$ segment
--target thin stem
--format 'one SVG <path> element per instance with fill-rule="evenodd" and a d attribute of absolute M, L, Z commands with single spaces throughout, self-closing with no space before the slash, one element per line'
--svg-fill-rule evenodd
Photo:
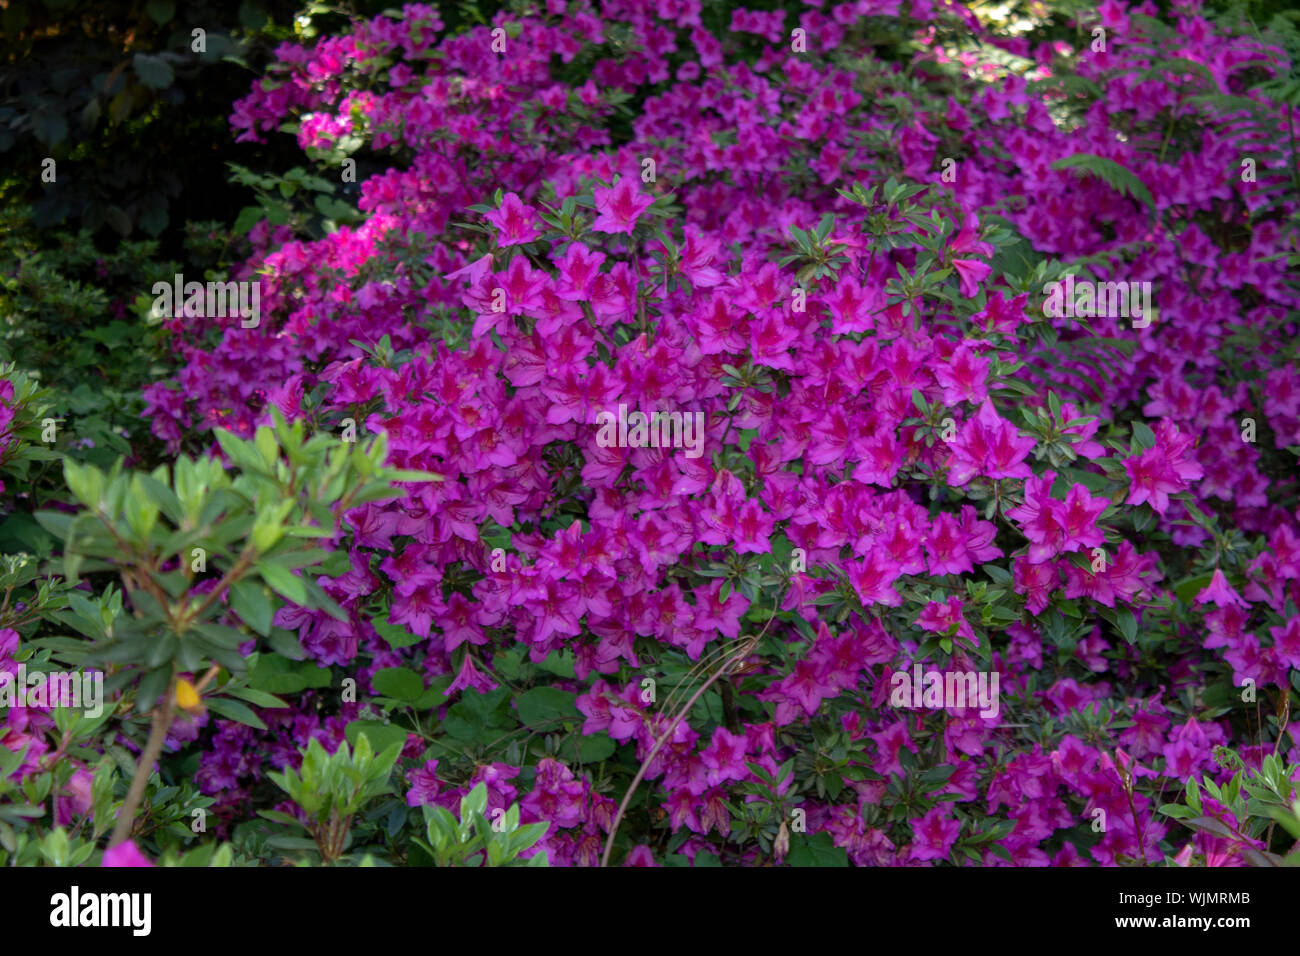
<path fill-rule="evenodd" d="M 642 763 L 623 798 L 612 822 L 601 859 L 601 867 L 607 867 L 614 840 L 624 814 L 637 787 L 656 756 L 673 733 L 676 727 L 708 688 L 720 677 L 730 671 L 731 667 L 743 660 L 757 645 L 760 636 L 755 636 L 747 641 L 744 647 L 706 681 L 701 686 L 678 712 L 663 734 L 659 737 L 646 759 Z"/>
<path fill-rule="evenodd" d="M 118 816 L 109 844 L 110 848 L 125 842 L 130 837 L 136 811 L 143 796 L 154 765 L 160 756 L 166 735 L 170 728 L 174 717 L 174 692 L 175 678 L 173 674 L 162 709 L 154 709 L 150 735 L 145 748 L 137 764 L 135 774 Z"/>

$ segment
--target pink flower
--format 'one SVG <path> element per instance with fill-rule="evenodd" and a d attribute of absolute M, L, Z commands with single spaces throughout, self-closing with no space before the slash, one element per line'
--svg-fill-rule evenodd
<path fill-rule="evenodd" d="M 913 861 L 921 861 L 946 859 L 951 848 L 960 833 L 961 825 L 959 821 L 952 818 L 952 807 L 950 803 L 943 803 L 934 807 L 919 820 L 913 822 L 913 841 L 909 857 Z"/>
<path fill-rule="evenodd" d="M 1008 302 L 1004 297 L 1002 290 L 995 290 L 987 298 L 985 310 L 972 317 L 974 322 L 980 325 L 988 332 L 1010 333 L 1025 322 L 1025 306 L 1029 296 L 1026 292 L 1016 296 Z"/>
<path fill-rule="evenodd" d="M 1097 548 L 1105 544 L 1104 533 L 1095 523 L 1111 502 L 1106 498 L 1092 495 L 1083 484 L 1071 486 L 1064 501 L 1055 506 L 1056 519 L 1061 529 L 1061 553 L 1068 553 L 1083 549 Z"/>
<path fill-rule="evenodd" d="M 991 244 L 979 240 L 979 223 L 977 215 L 969 212 L 964 215 L 962 228 L 953 237 L 949 243 L 948 249 L 961 254 L 977 254 L 987 256 L 992 256 L 995 250 Z"/>
<path fill-rule="evenodd" d="M 780 688 L 787 696 L 800 704 L 807 715 L 815 714 L 822 699 L 838 695 L 839 689 L 831 682 L 827 665 L 808 659 L 797 662 L 792 673 L 782 681 Z"/>
<path fill-rule="evenodd" d="M 825 300 L 832 317 L 831 331 L 836 334 L 869 331 L 874 325 L 873 312 L 885 303 L 883 297 L 877 293 L 865 291 L 852 275 L 846 275 L 838 280 L 835 287 Z"/>
<path fill-rule="evenodd" d="M 978 641 L 969 623 L 963 615 L 964 604 L 956 595 L 949 597 L 946 603 L 930 601 L 918 617 L 916 623 L 925 630 L 944 636 L 954 636 L 968 641 L 973 646 L 978 645 Z"/>
<path fill-rule="evenodd" d="M 866 560 L 850 565 L 848 572 L 849 582 L 865 606 L 876 603 L 898 608 L 902 602 L 902 597 L 892 585 L 902 573 L 887 551 L 878 548 L 873 550 Z"/>
<path fill-rule="evenodd" d="M 1209 583 L 1203 590 L 1199 592 L 1195 600 L 1195 605 L 1201 605 L 1212 602 L 1219 607 L 1236 606 L 1247 610 L 1250 606 L 1228 582 L 1221 569 L 1216 568 Z"/>
<path fill-rule="evenodd" d="M 489 253 L 459 269 L 447 274 L 443 277 L 449 280 L 467 276 L 472 284 L 477 284 L 492 271 L 494 259 L 493 255 Z"/>
<path fill-rule="evenodd" d="M 629 852 L 622 865 L 629 867 L 657 867 L 660 865 L 655 862 L 653 854 L 649 847 L 641 843 L 635 847 Z"/>
<path fill-rule="evenodd" d="M 943 401 L 951 405 L 962 400 L 981 404 L 987 397 L 986 381 L 990 364 L 988 359 L 980 357 L 970 348 L 964 344 L 957 347 L 947 362 L 939 364 L 935 369 L 935 377 L 943 388 Z"/>
<path fill-rule="evenodd" d="M 747 499 L 736 514 L 735 525 L 737 534 L 736 541 L 737 553 L 768 553 L 771 549 L 769 538 L 774 528 L 775 522 L 773 518 L 756 499 Z"/>
<path fill-rule="evenodd" d="M 471 688 L 480 693 L 486 693 L 494 689 L 498 686 L 491 678 L 479 671 L 475 665 L 473 655 L 466 653 L 457 677 L 447 689 L 446 694 L 449 696 L 462 690 Z"/>
<path fill-rule="evenodd" d="M 1060 585 L 1059 574 L 1052 562 L 1031 563 L 1027 560 L 1017 560 L 1014 564 L 1014 592 L 1026 595 L 1026 607 L 1032 615 L 1039 615 L 1049 604 L 1051 592 Z"/>
<path fill-rule="evenodd" d="M 1270 635 L 1274 638 L 1273 650 L 1278 657 L 1293 668 L 1300 669 L 1300 617 L 1293 617 L 1281 626 L 1270 628 Z"/>
<path fill-rule="evenodd" d="M 1033 437 L 1022 436 L 1012 423 L 1000 417 L 986 398 L 974 419 L 965 423 L 956 438 L 950 445 L 952 452 L 948 482 L 955 487 L 963 486 L 978 474 L 991 478 L 1030 478 L 1033 472 L 1023 462 L 1035 445 Z"/>
<path fill-rule="evenodd" d="M 441 791 L 441 785 L 436 774 L 439 761 L 435 759 L 427 760 L 423 767 L 410 772 L 408 778 L 412 786 L 406 796 L 407 806 L 414 807 L 432 804 Z"/>
<path fill-rule="evenodd" d="M 1127 29 L 1129 22 L 1124 6 L 1116 0 L 1106 0 L 1097 7 L 1102 26 L 1109 30 L 1115 30 L 1122 31 Z"/>
<path fill-rule="evenodd" d="M 64 792 L 56 799 L 57 813 L 56 819 L 59 826 L 69 825 L 77 816 L 88 814 L 92 805 L 92 795 L 93 775 L 87 768 L 79 767 L 73 774 L 66 785 Z"/>
<path fill-rule="evenodd" d="M 792 372 L 795 368 L 788 350 L 800 336 L 798 330 L 787 323 L 785 317 L 771 313 L 752 330 L 752 348 L 754 364 Z"/>
<path fill-rule="evenodd" d="M 486 214 L 485 218 L 498 230 L 497 244 L 503 247 L 528 243 L 540 237 L 541 233 L 536 227 L 537 219 L 536 211 L 530 206 L 524 204 L 513 191 L 505 195 L 499 208 Z"/>
<path fill-rule="evenodd" d="M 593 252 L 580 242 L 573 242 L 568 245 L 563 256 L 553 260 L 560 273 L 560 278 L 555 292 L 560 299 L 570 301 L 582 301 L 590 298 L 592 288 L 600 272 L 600 267 L 606 258 L 605 253 Z"/>
<path fill-rule="evenodd" d="M 104 852 L 102 866 L 107 867 L 151 867 L 155 865 L 143 855 L 133 842 L 129 840 L 111 847 Z"/>
<path fill-rule="evenodd" d="M 970 259 L 953 259 L 951 263 L 960 278 L 960 284 L 961 294 L 969 298 L 975 297 L 979 290 L 979 284 L 990 274 L 992 270 L 990 265 L 980 260 Z"/>
<path fill-rule="evenodd" d="M 929 560 L 929 571 L 931 575 L 954 574 L 966 573 L 973 570 L 971 559 L 966 549 L 966 536 L 955 518 L 947 512 L 940 514 L 930 528 L 925 541 L 925 545 Z"/>
<path fill-rule="evenodd" d="M 619 178 L 615 185 L 607 188 L 594 187 L 593 194 L 596 209 L 599 215 L 590 228 L 597 232 L 631 234 L 639 216 L 654 203 L 655 199 L 641 193 L 633 178 L 624 176 Z"/>
<path fill-rule="evenodd" d="M 751 775 L 746 765 L 746 738 L 742 735 L 733 734 L 722 727 L 717 727 L 714 732 L 711 744 L 701 752 L 700 757 L 707 771 L 706 780 L 708 786 L 715 786 L 730 781 L 743 781 Z"/>
<path fill-rule="evenodd" d="M 1202 478 L 1203 472 L 1193 453 L 1193 439 L 1182 434 L 1173 422 L 1164 417 L 1155 431 L 1157 441 L 1154 446 L 1133 457 L 1124 460 L 1123 465 L 1130 479 L 1130 492 L 1127 500 L 1130 505 L 1148 502 L 1159 514 L 1164 515 L 1169 505 L 1169 496 L 1187 490 L 1192 480 Z"/>
<path fill-rule="evenodd" d="M 721 249 L 721 243 L 718 239 L 710 237 L 696 227 L 687 227 L 685 242 L 680 250 L 680 273 L 694 285 L 700 288 L 709 288 L 719 285 L 725 278 L 724 274 L 711 264 Z"/>

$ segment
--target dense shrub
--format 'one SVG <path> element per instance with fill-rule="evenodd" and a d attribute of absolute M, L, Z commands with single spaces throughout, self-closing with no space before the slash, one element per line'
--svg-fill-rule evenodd
<path fill-rule="evenodd" d="M 303 48 L 291 44 L 230 118 L 246 142 L 290 130 L 322 181 L 380 164 L 360 185 L 360 222 L 318 203 L 319 218 L 270 217 L 249 232 L 256 251 L 235 278 L 262 283 L 258 326 L 181 314 L 162 321 L 185 367 L 144 391 L 154 434 L 187 464 L 127 479 L 67 468 L 81 511 L 41 518 L 64 541 L 67 576 L 120 573 L 130 607 L 158 625 L 116 633 L 121 591 L 50 598 L 45 622 L 80 618 L 89 649 L 25 618 L 10 624 L 14 658 L 82 666 L 116 660 L 113 687 L 137 714 L 90 728 L 78 755 L 5 768 L 73 801 L 68 815 L 23 826 L 27 857 L 79 852 L 110 825 L 121 741 L 170 753 L 137 832 L 150 857 L 217 859 L 182 821 L 192 807 L 211 810 L 227 861 L 291 857 L 414 864 L 525 861 L 650 864 L 1231 864 L 1277 860 L 1300 835 L 1289 702 L 1300 685 L 1300 541 L 1295 452 L 1300 443 L 1295 274 L 1296 158 L 1290 139 L 1294 32 L 1279 18 L 1261 41 L 1230 13 L 1212 22 L 1184 3 L 1163 21 L 1110 1 L 1074 24 L 1077 41 L 1040 42 L 953 5 L 872 0 L 796 10 L 729 9 L 729 22 L 707 31 L 699 2 L 583 4 L 550 0 L 448 36 L 436 9 L 414 3 Z M 188 521 L 181 477 L 216 440 L 244 477 Z M 1065 316 L 1052 289 L 1150 283 L 1149 308 Z M 901 680 L 928 671 L 998 680 L 980 707 L 900 692 Z M 611 416 L 656 411 L 684 416 L 668 448 L 609 441 Z M 47 752 L 57 719 L 12 708 L 6 749 Z M 293 451 L 310 432 L 356 475 L 322 481 Z M 264 569 L 282 534 L 322 545 Z M 194 546 L 221 558 L 205 578 L 185 571 Z M 134 543 L 77 540 L 98 522 Z"/>

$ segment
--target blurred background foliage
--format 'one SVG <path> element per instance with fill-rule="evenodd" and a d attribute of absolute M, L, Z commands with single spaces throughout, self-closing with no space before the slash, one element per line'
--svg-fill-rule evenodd
<path fill-rule="evenodd" d="M 29 205 L 32 223 L 41 230 L 63 225 L 86 230 L 103 246 L 121 237 L 161 239 L 164 254 L 180 252 L 186 221 L 225 217 L 239 188 L 229 184 L 224 164 L 235 147 L 227 123 L 231 103 L 244 94 L 279 42 L 293 37 L 294 0 L 246 0 L 242 3 L 162 0 L 5 0 L 0 6 L 0 164 L 0 201 L 7 207 Z M 55 160 L 55 182 L 43 181 L 43 160 Z M 200 44 L 193 30 L 203 30 Z"/>

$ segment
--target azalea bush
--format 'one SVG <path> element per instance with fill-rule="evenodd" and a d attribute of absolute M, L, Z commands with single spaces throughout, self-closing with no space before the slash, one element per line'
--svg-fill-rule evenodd
<path fill-rule="evenodd" d="M 113 714 L 78 747 L 9 771 L 15 786 L 38 788 L 0 817 L 10 861 L 91 856 L 113 812 L 112 853 L 180 861 L 432 865 L 1276 865 L 1295 862 L 1299 757 L 1289 719 L 1300 680 L 1300 364 L 1297 360 L 1296 30 L 1286 16 L 1255 25 L 1241 11 L 1117 4 L 1000 22 L 953 4 L 862 2 L 762 10 L 690 2 L 508 5 L 484 24 L 411 3 L 302 46 L 290 44 L 229 118 L 242 142 L 292 135 L 315 173 L 236 171 L 265 211 L 236 279 L 261 282 L 262 321 L 252 329 L 211 317 L 164 316 L 178 371 L 142 390 L 153 433 L 177 466 L 130 479 L 69 468 L 66 513 L 42 521 L 65 542 L 43 580 L 71 609 L 13 623 L 10 655 L 72 655 L 107 642 Z M 182 507 L 181 468 L 218 479 L 223 461 L 246 474 L 221 501 L 223 565 L 208 583 L 166 566 L 199 532 Z M 97 480 L 123 487 L 124 522 L 148 549 L 79 543 L 76 528 L 106 519 Z M 272 526 L 319 544 L 271 572 L 232 543 Z M 36 708 L 10 708 L 4 746 L 56 747 L 60 727 Z M 140 714 L 200 713 L 148 750 Z M 75 590 L 81 555 L 122 590 Z M 277 213 L 273 183 L 328 200 Z M 42 804 L 78 780 L 67 820 Z M 374 485 L 348 495 L 334 456 Z M 362 170 L 355 214 L 332 194 Z M 201 799 L 208 828 L 182 826 Z M 227 700 L 198 693 L 201 669 Z"/>

